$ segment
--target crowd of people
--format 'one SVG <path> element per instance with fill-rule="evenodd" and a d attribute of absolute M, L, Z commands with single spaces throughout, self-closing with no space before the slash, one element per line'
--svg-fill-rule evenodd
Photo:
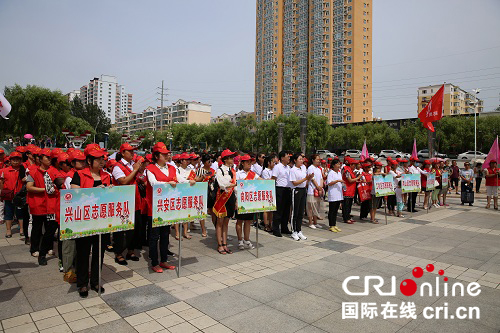
<path fill-rule="evenodd" d="M 77 149 L 43 148 L 33 145 L 19 146 L 7 156 L 0 149 L 0 187 L 1 191 L 0 214 L 6 226 L 6 237 L 11 239 L 13 223 L 17 220 L 20 235 L 30 247 L 31 256 L 37 257 L 39 265 L 47 265 L 47 257 L 56 253 L 59 259 L 59 270 L 64 273 L 64 281 L 76 283 L 81 297 L 87 297 L 90 290 L 105 292 L 98 279 L 99 262 L 106 250 L 114 253 L 115 263 L 126 266 L 129 261 L 139 261 L 138 251 L 148 246 L 151 271 L 158 273 L 176 268 L 167 261 L 173 254 L 169 249 L 170 226 L 152 227 L 152 187 L 158 184 L 167 184 L 174 187 L 179 183 L 195 184 L 199 182 L 207 182 L 208 213 L 216 230 L 217 250 L 222 256 L 233 253 L 227 242 L 232 240 L 228 235 L 229 221 L 234 218 L 239 250 L 253 249 L 250 234 L 252 223 L 277 237 L 288 235 L 296 241 L 308 239 L 302 230 L 303 218 L 307 216 L 309 229 L 322 228 L 317 221 L 322 220 L 322 202 L 328 201 L 328 230 L 335 233 L 342 232 L 337 223 L 339 209 L 342 223 L 352 224 L 356 222 L 352 213 L 353 204 L 360 205 L 359 221 L 366 220 L 378 224 L 377 211 L 385 204 L 389 215 L 404 217 L 405 212 L 417 212 L 417 192 L 402 193 L 401 178 L 403 174 L 419 174 L 424 195 L 423 208 L 448 206 L 447 195 L 460 184 L 462 204 L 473 205 L 473 182 L 483 173 L 480 165 L 473 170 L 468 161 L 461 171 L 456 163 L 435 159 L 420 161 L 415 158 L 405 159 L 387 159 L 385 165 L 371 158 L 357 160 L 347 157 L 343 160 L 329 158 L 325 161 L 317 154 L 309 155 L 284 151 L 274 154 L 233 152 L 227 149 L 214 155 L 190 153 L 172 155 L 163 142 L 157 142 L 150 153 L 143 156 L 136 155 L 134 147 L 127 143 L 122 144 L 119 151 L 111 155 L 97 144 L 88 144 L 83 151 Z M 66 189 L 106 187 L 135 185 L 134 229 L 102 236 L 100 252 L 98 235 L 61 241 L 59 235 L 60 189 Z M 256 179 L 275 180 L 276 211 L 259 214 L 238 213 L 236 180 L 251 180 Z M 490 161 L 489 168 L 484 170 L 487 193 L 487 209 L 493 199 L 494 209 L 498 209 L 498 187 L 500 171 L 495 161 Z M 376 197 L 373 183 L 374 175 L 393 175 L 394 196 Z M 191 230 L 197 229 L 196 223 L 183 223 L 182 236 L 178 225 L 174 225 L 175 240 L 191 239 Z M 429 174 L 435 174 L 434 190 L 428 190 L 427 180 Z M 207 229 L 204 220 L 197 220 L 201 229 L 201 237 L 207 237 Z M 450 184 L 443 181 L 443 172 L 449 172 Z M 57 233 L 57 247 L 54 251 L 54 237 Z"/>

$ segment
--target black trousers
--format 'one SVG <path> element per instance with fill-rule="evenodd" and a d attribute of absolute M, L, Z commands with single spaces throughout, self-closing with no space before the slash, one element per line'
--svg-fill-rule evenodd
<path fill-rule="evenodd" d="M 95 236 L 84 237 L 76 239 L 76 268 L 78 273 L 77 276 L 77 287 L 79 288 L 88 286 L 89 282 L 89 256 L 92 249 L 92 254 L 90 268 L 90 282 L 91 286 L 98 286 L 99 268 L 99 235 L 93 235 Z M 109 235 L 101 235 L 101 260 L 103 259 L 106 245 L 109 243 Z"/>
<path fill-rule="evenodd" d="M 418 194 L 418 192 L 410 192 L 408 198 L 407 211 L 410 212 L 414 212 L 416 208 L 416 201 Z"/>
<path fill-rule="evenodd" d="M 368 217 L 370 211 L 371 205 L 372 200 L 366 200 L 362 202 L 361 201 L 360 212 L 360 218 L 364 218 Z"/>
<path fill-rule="evenodd" d="M 141 236 L 141 241 L 142 246 L 149 246 L 149 240 L 148 242 L 149 236 L 149 230 L 148 219 L 148 215 L 146 214 L 141 214 L 141 222 L 142 222 L 144 226 L 144 230 L 145 234 Z"/>
<path fill-rule="evenodd" d="M 23 229 L 25 237 L 25 238 L 29 238 L 28 235 L 29 224 L 30 218 L 29 210 L 27 205 L 26 205 L 21 208 L 23 214 L 22 219 L 23 217 Z"/>
<path fill-rule="evenodd" d="M 149 257 L 151 260 L 151 264 L 153 267 L 159 265 L 158 256 L 158 244 L 160 249 L 160 262 L 167 262 L 168 256 L 168 251 L 170 230 L 170 226 L 152 227 L 152 217 L 148 217 L 148 228 L 149 250 Z"/>
<path fill-rule="evenodd" d="M 307 191 L 305 187 L 303 188 L 298 188 L 292 189 L 292 231 L 296 232 L 300 232 L 304 213 L 304 209 L 306 205 Z"/>
<path fill-rule="evenodd" d="M 353 201 L 353 197 L 344 197 L 342 207 L 342 211 L 343 221 L 346 222 L 350 220 L 351 219 L 351 215 L 350 217 Z"/>
<path fill-rule="evenodd" d="M 276 187 L 276 199 L 277 209 L 273 215 L 273 231 L 279 233 L 281 228 L 281 231 L 286 231 L 288 228 L 288 222 L 290 217 L 291 199 L 291 189 L 286 187 Z"/>
<path fill-rule="evenodd" d="M 132 242 L 130 250 L 136 249 L 141 250 L 142 248 L 142 243 L 146 238 L 146 230 L 147 222 L 142 219 L 141 211 L 136 209 L 135 214 L 135 218 L 133 234 L 132 238 Z"/>
<path fill-rule="evenodd" d="M 387 206 L 389 211 L 394 211 L 396 207 L 397 204 L 396 195 L 391 195 L 387 197 Z"/>
<path fill-rule="evenodd" d="M 47 215 L 33 215 L 32 227 L 31 236 L 31 254 L 39 250 L 39 257 L 45 257 L 47 253 L 53 246 L 53 240 L 54 234 L 58 226 L 55 220 L 49 220 Z M 41 233 L 43 228 L 45 228 L 45 233 Z"/>
<path fill-rule="evenodd" d="M 457 189 L 459 181 L 459 178 L 451 178 L 451 182 L 450 182 L 452 190 L 453 189 Z"/>
<path fill-rule="evenodd" d="M 338 200 L 340 201 L 333 201 L 329 202 L 329 210 L 328 214 L 329 226 L 332 227 L 332 226 L 336 226 L 336 220 L 339 208 L 342 202 L 342 200 Z"/>
<path fill-rule="evenodd" d="M 479 193 L 480 188 L 482 180 L 482 178 L 476 178 L 476 193 Z"/>

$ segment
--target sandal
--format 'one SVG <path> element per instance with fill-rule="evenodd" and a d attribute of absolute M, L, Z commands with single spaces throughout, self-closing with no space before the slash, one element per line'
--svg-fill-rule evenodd
<path fill-rule="evenodd" d="M 376 220 L 371 220 L 370 222 L 374 224 L 378 224 L 380 223 Z"/>
<path fill-rule="evenodd" d="M 227 246 L 227 244 L 222 244 L 223 247 L 227 254 L 233 254 L 233 253 Z"/>
<path fill-rule="evenodd" d="M 207 237 L 207 233 L 202 233 L 202 237 L 205 237 L 203 238 Z"/>
<path fill-rule="evenodd" d="M 183 235 L 183 238 L 185 238 L 189 240 L 190 239 L 192 239 L 192 236 L 188 235 Z"/>
<path fill-rule="evenodd" d="M 128 264 L 124 257 L 120 255 L 116 257 L 115 258 L 115 263 L 119 264 L 120 265 L 128 265 Z"/>
<path fill-rule="evenodd" d="M 223 255 L 227 254 L 227 253 L 222 244 L 218 244 L 218 249 L 216 250 L 220 253 L 218 254 L 223 254 Z M 222 250 L 219 250 L 219 248 L 222 248 Z"/>
<path fill-rule="evenodd" d="M 5 238 L 12 238 L 12 234 L 7 234 L 6 233 Z"/>
<path fill-rule="evenodd" d="M 173 237 L 177 240 L 179 240 L 179 236 L 177 235 Z"/>

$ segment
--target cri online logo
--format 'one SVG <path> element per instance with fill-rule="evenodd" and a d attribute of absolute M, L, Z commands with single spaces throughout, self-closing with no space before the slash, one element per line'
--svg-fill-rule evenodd
<path fill-rule="evenodd" d="M 370 284 L 370 280 L 379 281 L 372 287 L 382 296 L 396 296 L 396 276 L 391 276 L 391 291 L 387 292 L 383 292 L 381 288 L 384 284 L 384 278 L 379 276 L 365 276 L 363 292 L 351 292 L 347 286 L 350 280 L 359 280 L 360 276 L 350 276 L 344 280 L 342 287 L 346 294 L 354 296 L 364 296 L 369 294 Z M 425 290 L 428 290 L 428 296 L 439 296 L 441 288 L 443 292 L 443 296 L 448 296 L 448 278 L 444 276 L 444 286 L 441 286 L 440 277 L 436 277 L 436 282 L 434 288 L 429 282 L 422 283 L 420 287 L 420 296 L 424 296 Z M 465 288 L 470 296 L 476 296 L 480 294 L 480 285 L 476 282 L 468 283 L 467 288 L 461 283 L 457 282 L 452 285 L 452 296 L 459 294 L 464 297 Z M 400 283 L 399 288 L 402 294 L 409 297 L 415 294 L 418 288 L 417 283 L 412 279 L 405 279 Z M 421 278 L 425 272 L 421 267 L 415 267 L 412 271 L 412 275 L 417 279 Z M 426 266 L 426 272 L 433 272 L 435 268 L 431 263 Z M 444 275 L 444 270 L 439 270 L 437 275 L 442 276 Z"/>

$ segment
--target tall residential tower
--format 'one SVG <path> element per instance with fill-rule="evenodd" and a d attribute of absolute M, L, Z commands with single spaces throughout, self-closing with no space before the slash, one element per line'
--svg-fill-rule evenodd
<path fill-rule="evenodd" d="M 307 112 L 328 117 L 330 123 L 360 122 L 372 120 L 372 6 L 372 0 L 257 0 L 256 62 L 255 75 L 255 113 L 257 121 L 269 120 L 278 115 Z"/>

